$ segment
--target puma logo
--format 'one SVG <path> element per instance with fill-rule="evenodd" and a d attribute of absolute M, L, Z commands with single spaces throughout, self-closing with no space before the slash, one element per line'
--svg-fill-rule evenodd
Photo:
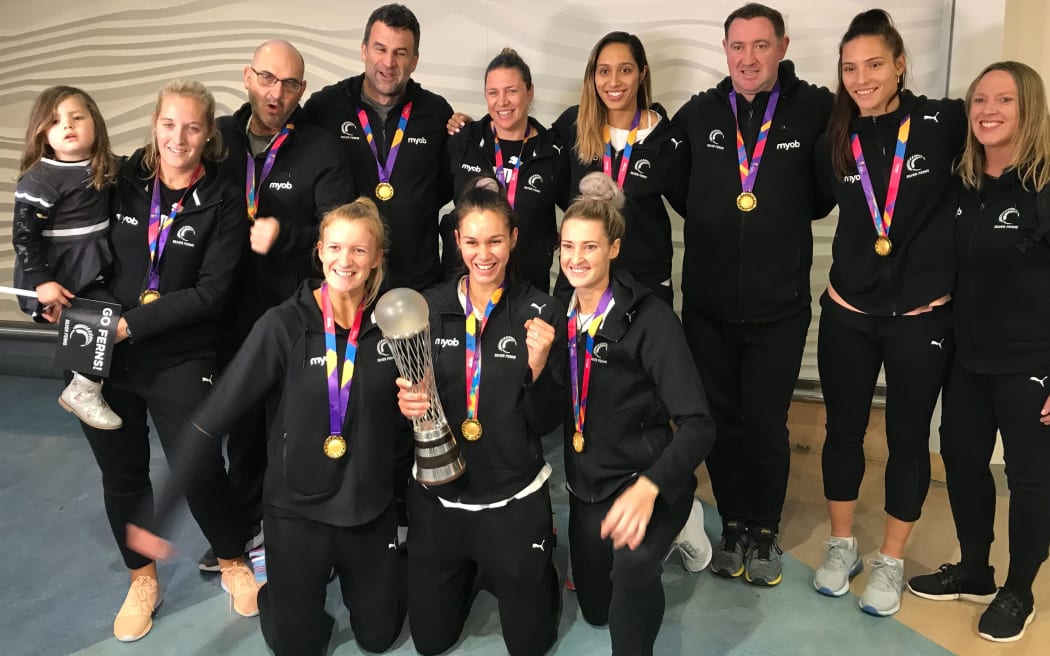
<path fill-rule="evenodd" d="M 931 340 L 930 344 L 931 346 L 935 346 L 938 348 L 943 350 L 943 346 L 944 338 L 941 338 L 943 339 L 939 341 L 935 341 Z"/>
<path fill-rule="evenodd" d="M 682 144 L 683 142 L 684 141 L 676 138 L 669 138 L 672 143 L 676 151 L 681 142 Z"/>
<path fill-rule="evenodd" d="M 213 378 L 214 374 L 211 375 L 207 377 L 202 377 L 200 381 L 205 382 L 212 386 L 213 386 Z"/>
<path fill-rule="evenodd" d="M 552 147 L 560 154 L 562 152 L 563 146 L 557 145 L 553 145 L 552 143 Z"/>
<path fill-rule="evenodd" d="M 1030 377 L 1030 381 L 1033 381 L 1039 383 L 1042 388 L 1045 388 L 1045 383 L 1048 377 L 1049 379 L 1050 377 L 1050 376 L 1045 376 L 1041 379 L 1033 376 L 1034 377 Z"/>
<path fill-rule="evenodd" d="M 542 304 L 542 305 L 535 303 L 530 303 L 531 307 L 535 308 L 538 314 L 542 313 L 543 310 L 546 306 L 546 304 Z"/>
<path fill-rule="evenodd" d="M 939 111 L 932 115 L 924 115 L 922 120 L 926 120 L 933 121 L 934 123 L 939 125 L 938 117 L 939 115 Z"/>
<path fill-rule="evenodd" d="M 531 548 L 533 549 L 537 549 L 543 552 L 545 551 L 544 547 L 545 543 L 545 539 L 538 543 L 532 543 Z"/>
<path fill-rule="evenodd" d="M 397 547 L 396 543 L 389 543 L 388 545 L 388 549 L 396 550 L 397 548 Z"/>

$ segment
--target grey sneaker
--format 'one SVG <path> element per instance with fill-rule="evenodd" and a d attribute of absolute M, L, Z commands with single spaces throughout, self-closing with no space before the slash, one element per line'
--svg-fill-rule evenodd
<path fill-rule="evenodd" d="M 904 570 L 902 561 L 879 554 L 879 557 L 869 561 L 872 571 L 865 589 L 858 603 L 863 611 L 872 615 L 883 617 L 895 614 L 900 608 L 901 599 L 904 582 L 903 578 Z"/>
<path fill-rule="evenodd" d="M 59 396 L 58 401 L 60 406 L 77 417 L 82 422 L 94 428 L 101 430 L 115 430 L 122 427 L 122 419 L 112 410 L 102 396 L 102 381 L 92 381 L 75 371 L 71 381 Z"/>
<path fill-rule="evenodd" d="M 754 585 L 771 587 L 780 583 L 782 579 L 782 565 L 781 558 L 782 550 L 779 546 L 776 533 L 767 528 L 754 527 L 750 528 L 750 545 L 745 558 L 745 580 Z"/>
<path fill-rule="evenodd" d="M 814 588 L 823 595 L 834 597 L 840 597 L 849 592 L 850 580 L 863 569 L 863 564 L 858 555 L 855 539 L 831 537 L 826 543 L 827 548 L 820 565 L 814 574 L 813 583 Z"/>
<path fill-rule="evenodd" d="M 725 523 L 721 541 L 713 556 L 710 567 L 713 573 L 723 577 L 730 578 L 740 577 L 744 572 L 744 561 L 750 542 L 747 527 L 741 522 L 732 520 Z"/>
<path fill-rule="evenodd" d="M 712 559 L 713 553 L 712 545 L 704 529 L 704 518 L 703 509 L 700 501 L 694 498 L 690 515 L 674 542 L 670 553 L 677 549 L 681 555 L 685 569 L 694 573 L 699 572 L 706 568 Z"/>

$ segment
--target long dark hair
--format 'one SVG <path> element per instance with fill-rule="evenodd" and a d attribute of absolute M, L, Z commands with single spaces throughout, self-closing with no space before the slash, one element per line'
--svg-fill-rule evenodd
<path fill-rule="evenodd" d="M 469 181 L 456 202 L 454 213 L 457 234 L 464 219 L 469 213 L 490 211 L 504 219 L 508 233 L 512 235 L 517 229 L 517 215 L 507 199 L 505 191 L 492 176 L 479 176 Z M 505 278 L 509 287 L 518 280 L 516 249 L 512 249 L 505 271 Z M 467 272 L 461 258 L 454 273 L 459 276 Z"/>
<path fill-rule="evenodd" d="M 833 170 L 837 176 L 849 175 L 855 171 L 855 163 L 850 146 L 849 127 L 850 121 L 858 113 L 858 107 L 845 88 L 842 75 L 842 51 L 844 46 L 858 37 L 871 36 L 880 38 L 891 52 L 895 60 L 905 54 L 904 42 L 888 13 L 881 9 L 872 9 L 856 15 L 852 20 L 839 45 L 838 72 L 838 83 L 833 106 L 827 129 L 827 140 L 830 146 Z M 898 78 L 897 89 L 898 94 L 905 89 L 906 68 Z"/>

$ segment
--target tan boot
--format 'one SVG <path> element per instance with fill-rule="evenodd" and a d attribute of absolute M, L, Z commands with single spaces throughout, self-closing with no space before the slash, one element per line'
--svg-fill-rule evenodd
<path fill-rule="evenodd" d="M 63 391 L 57 401 L 63 408 L 77 416 L 84 423 L 97 429 L 104 430 L 115 430 L 122 427 L 122 419 L 108 405 L 102 395 L 102 383 L 90 380 L 74 371 L 72 380 Z"/>
<path fill-rule="evenodd" d="M 232 609 L 243 617 L 252 617 L 258 614 L 257 594 L 259 586 L 255 579 L 254 573 L 242 559 L 238 559 L 231 565 L 221 563 L 221 587 L 230 594 L 231 604 Z"/>
<path fill-rule="evenodd" d="M 149 576 L 139 576 L 132 581 L 125 600 L 114 620 L 114 634 L 117 640 L 124 642 L 132 642 L 140 639 L 150 632 L 153 625 L 152 616 L 163 601 L 157 580 Z"/>

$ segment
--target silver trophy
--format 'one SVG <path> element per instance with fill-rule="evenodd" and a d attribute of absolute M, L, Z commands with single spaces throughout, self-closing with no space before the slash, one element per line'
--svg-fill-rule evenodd
<path fill-rule="evenodd" d="M 412 383 L 411 391 L 426 393 L 430 406 L 424 416 L 412 418 L 415 446 L 415 479 L 423 484 L 434 485 L 446 483 L 458 478 L 465 470 L 466 465 L 445 417 L 436 389 L 433 373 L 428 306 L 423 296 L 410 288 L 396 288 L 385 293 L 378 302 L 375 309 L 376 322 L 388 343 L 400 375 Z"/>

